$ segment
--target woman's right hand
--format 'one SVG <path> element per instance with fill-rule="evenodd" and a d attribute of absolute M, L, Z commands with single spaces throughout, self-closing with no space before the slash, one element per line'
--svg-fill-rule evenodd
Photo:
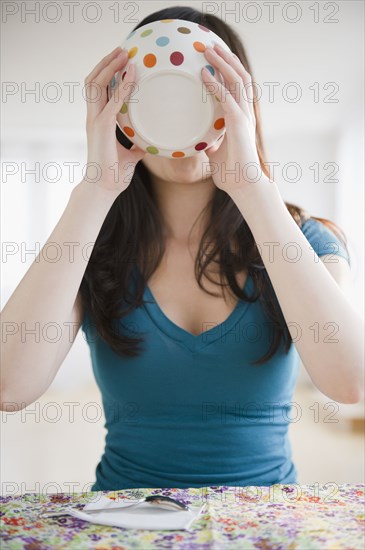
<path fill-rule="evenodd" d="M 88 147 L 88 162 L 84 179 L 97 185 L 102 188 L 115 192 L 116 196 L 128 187 L 132 178 L 137 162 L 144 157 L 145 152 L 134 144 L 130 150 L 121 145 L 116 138 L 116 117 L 123 104 L 135 89 L 134 85 L 135 65 L 130 63 L 124 79 L 120 78 L 119 83 L 114 88 L 109 101 L 107 95 L 107 86 L 117 71 L 122 71 L 128 60 L 128 52 L 118 47 L 100 61 L 89 75 L 85 78 L 85 92 L 87 104 L 87 114 L 86 127 Z"/>

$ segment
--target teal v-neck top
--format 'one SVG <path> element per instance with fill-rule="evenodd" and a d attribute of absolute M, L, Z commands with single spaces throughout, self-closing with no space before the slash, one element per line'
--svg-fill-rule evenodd
<path fill-rule="evenodd" d="M 201 335 L 193 335 L 171 321 L 160 308 L 147 285 L 144 294 L 145 303 L 117 322 L 122 333 L 133 337 L 144 336 L 144 351 L 139 357 L 127 358 L 119 357 L 96 333 L 86 312 L 82 325 L 90 350 L 93 372 L 102 396 L 107 431 L 104 452 L 96 469 L 96 480 L 91 489 L 95 491 L 140 488 L 267 485 L 298 482 L 288 434 L 289 423 L 298 421 L 298 407 L 291 404 L 299 369 L 299 357 L 293 342 L 287 355 L 282 346 L 267 363 L 255 367 L 249 362 L 262 356 L 271 341 L 272 327 L 259 301 L 251 303 L 240 301 L 224 323 L 217 325 L 207 322 Z M 317 220 L 309 219 L 301 229 L 318 256 L 333 253 L 349 259 L 344 249 L 333 233 Z M 253 278 L 247 277 L 245 291 L 250 294 L 254 291 Z"/>

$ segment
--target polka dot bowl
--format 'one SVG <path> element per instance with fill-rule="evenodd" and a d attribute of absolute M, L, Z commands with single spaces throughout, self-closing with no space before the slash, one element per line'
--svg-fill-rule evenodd
<path fill-rule="evenodd" d="M 171 158 L 190 157 L 203 151 L 222 138 L 225 132 L 224 119 L 224 112 L 216 89 L 211 88 L 207 89 L 202 79 L 201 70 L 204 66 L 217 78 L 218 82 L 223 83 L 222 75 L 209 64 L 204 54 L 206 47 L 217 44 L 229 52 L 230 50 L 223 40 L 213 32 L 201 25 L 180 19 L 167 19 L 153 22 L 140 27 L 129 34 L 121 46 L 128 50 L 128 61 L 123 70 L 115 75 L 109 85 L 108 90 L 109 97 L 112 90 L 124 77 L 129 64 L 133 62 L 136 68 L 136 85 L 131 88 L 130 96 L 122 106 L 117 116 L 117 124 L 128 139 L 150 154 Z"/>

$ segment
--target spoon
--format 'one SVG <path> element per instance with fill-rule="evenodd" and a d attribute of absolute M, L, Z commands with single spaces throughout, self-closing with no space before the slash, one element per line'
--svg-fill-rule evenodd
<path fill-rule="evenodd" d="M 92 509 L 93 510 L 85 510 L 84 513 L 91 514 L 103 511 L 106 511 L 118 509 L 130 508 L 144 502 L 148 503 L 152 505 L 157 508 L 165 509 L 173 511 L 190 511 L 191 509 L 185 504 L 181 501 L 167 496 L 159 495 L 152 495 L 141 499 L 131 504 L 124 505 L 120 507 Z M 41 512 L 38 517 L 47 518 L 68 515 L 70 515 L 70 511 L 64 510 L 63 511 L 53 512 Z M 83 511 L 82 509 L 77 511 Z"/>

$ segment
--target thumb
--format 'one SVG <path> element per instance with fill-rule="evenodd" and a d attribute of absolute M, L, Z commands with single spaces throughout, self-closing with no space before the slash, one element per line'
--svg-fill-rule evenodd
<path fill-rule="evenodd" d="M 133 161 L 137 163 L 139 161 L 145 156 L 146 152 L 135 144 L 129 149 L 129 154 L 132 160 Z"/>
<path fill-rule="evenodd" d="M 225 137 L 215 142 L 213 145 L 206 149 L 204 151 L 208 158 L 210 160 L 214 161 L 216 156 L 215 154 L 223 145 L 224 140 L 225 142 Z"/>
<path fill-rule="evenodd" d="M 134 143 L 130 149 L 128 149 L 121 144 L 117 139 L 116 141 L 117 147 L 122 156 L 122 158 L 127 158 L 126 157 L 131 161 L 136 163 L 140 160 L 145 156 L 146 152 L 140 148 L 135 144 Z"/>
<path fill-rule="evenodd" d="M 212 157 L 217 149 L 218 148 L 214 145 L 204 150 L 205 153 L 209 159 L 212 158 Z"/>

